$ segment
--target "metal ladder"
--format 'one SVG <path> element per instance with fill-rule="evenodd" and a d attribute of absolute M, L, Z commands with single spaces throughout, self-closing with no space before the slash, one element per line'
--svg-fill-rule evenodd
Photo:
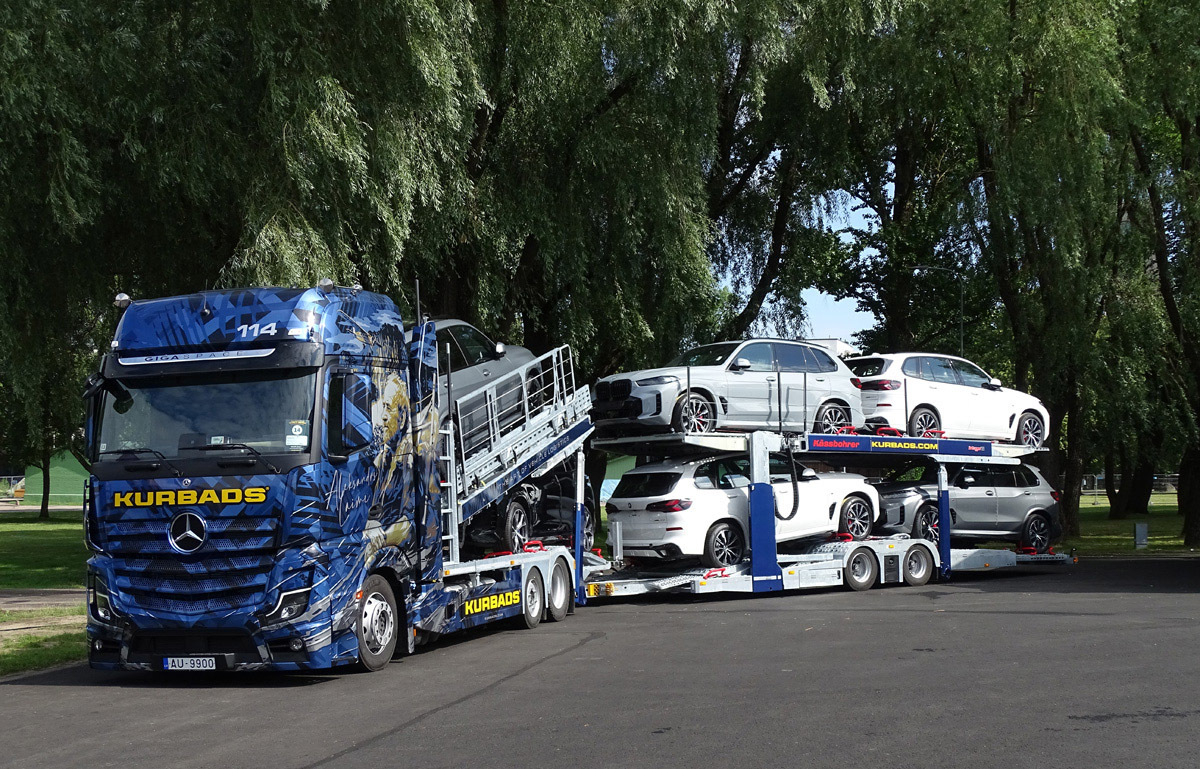
<path fill-rule="evenodd" d="M 461 509 L 458 503 L 458 464 L 454 459 L 455 434 L 453 420 L 448 420 L 445 427 L 439 431 L 440 439 L 438 445 L 439 451 L 446 451 L 438 454 L 439 469 L 440 503 L 442 542 L 445 562 L 457 563 L 460 559 L 459 527 L 461 523 Z"/>

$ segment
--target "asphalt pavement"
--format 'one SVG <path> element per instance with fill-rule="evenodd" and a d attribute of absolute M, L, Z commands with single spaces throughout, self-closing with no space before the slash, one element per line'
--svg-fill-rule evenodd
<path fill-rule="evenodd" d="M 745 598 L 677 598 L 592 604 L 561 623 L 544 624 L 534 631 L 484 630 L 444 640 L 375 674 L 310 675 L 101 673 L 77 666 L 0 681 L 0 765 L 18 767 L 526 767 L 724 767 L 1195 767 L 1200 748 L 1200 558 L 1089 559 L 1073 567 L 1042 567 L 967 576 L 920 588 L 890 587 L 861 593 L 827 590 Z"/>

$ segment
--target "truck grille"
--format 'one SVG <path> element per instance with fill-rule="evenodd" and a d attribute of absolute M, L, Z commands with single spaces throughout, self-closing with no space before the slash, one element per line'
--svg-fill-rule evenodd
<path fill-rule="evenodd" d="M 145 611 L 196 614 L 256 607 L 264 602 L 280 536 L 279 520 L 269 515 L 242 514 L 230 517 L 214 516 L 206 519 L 206 542 L 194 553 L 185 555 L 173 549 L 166 534 L 171 521 L 160 516 L 128 517 L 105 524 L 105 549 L 114 557 L 115 585 L 127 601 Z"/>

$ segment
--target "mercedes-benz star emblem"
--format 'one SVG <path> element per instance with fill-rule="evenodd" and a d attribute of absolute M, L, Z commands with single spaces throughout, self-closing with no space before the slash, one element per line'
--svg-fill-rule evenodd
<path fill-rule="evenodd" d="M 204 521 L 200 516 L 192 512 L 182 512 L 171 521 L 169 528 L 169 538 L 172 546 L 178 551 L 185 554 L 195 552 L 204 544 L 206 537 L 206 529 Z"/>

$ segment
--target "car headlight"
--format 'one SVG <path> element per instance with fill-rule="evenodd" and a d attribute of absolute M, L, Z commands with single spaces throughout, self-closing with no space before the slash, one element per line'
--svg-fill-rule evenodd
<path fill-rule="evenodd" d="M 636 380 L 637 386 L 650 386 L 671 384 L 675 384 L 679 382 L 678 376 L 665 375 Z"/>

